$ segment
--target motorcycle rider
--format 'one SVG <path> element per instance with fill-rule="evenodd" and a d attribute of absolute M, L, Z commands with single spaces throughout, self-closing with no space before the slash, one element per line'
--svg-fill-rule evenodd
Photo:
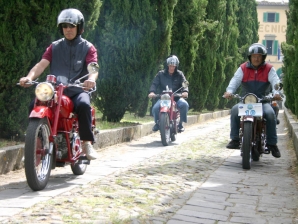
<path fill-rule="evenodd" d="M 254 93 L 257 97 L 261 98 L 269 94 L 270 84 L 273 92 L 275 100 L 281 100 L 281 95 L 280 97 L 279 92 L 274 89 L 274 85 L 279 83 L 280 81 L 275 69 L 272 65 L 265 62 L 267 55 L 267 51 L 265 46 L 258 43 L 254 43 L 249 47 L 248 52 L 248 61 L 240 65 L 233 77 L 230 81 L 225 93 L 223 97 L 229 99 L 231 98 L 231 94 L 235 93 L 239 86 L 242 85 L 242 94 L 244 95 L 247 93 Z M 266 119 L 267 143 L 266 145 L 269 152 L 271 152 L 274 157 L 279 158 L 281 155 L 277 146 L 276 121 L 277 123 L 275 113 L 269 102 L 263 102 L 263 112 Z M 238 106 L 236 103 L 231 110 L 230 123 L 231 126 L 230 135 L 231 140 L 226 147 L 232 149 L 239 149 L 240 145 L 239 138 L 240 118 L 238 115 Z"/>
<path fill-rule="evenodd" d="M 150 88 L 148 98 L 154 98 L 156 93 L 161 92 L 166 89 L 166 86 L 174 92 L 175 91 L 182 87 L 182 84 L 186 79 L 182 71 L 178 70 L 179 62 L 178 56 L 171 55 L 167 58 L 166 63 L 167 65 L 165 69 L 159 71 L 153 80 Z M 178 125 L 178 131 L 183 133 L 184 129 L 182 122 L 187 123 L 187 114 L 189 107 L 188 103 L 184 98 L 188 98 L 188 87 L 186 87 L 181 90 L 182 97 L 175 99 L 180 112 L 180 122 Z M 154 117 L 155 124 L 152 129 L 152 131 L 158 131 L 159 129 L 158 118 L 159 120 L 160 103 L 159 99 L 154 105 L 152 109 L 152 113 Z"/>
<path fill-rule="evenodd" d="M 50 65 L 50 73 L 57 77 L 57 83 L 69 84 L 73 82 L 77 79 L 88 73 L 87 68 L 88 64 L 92 63 L 98 66 L 97 61 L 97 51 L 93 44 L 82 38 L 81 36 L 84 30 L 84 15 L 78 10 L 73 8 L 69 8 L 61 11 L 57 19 L 57 24 L 59 31 L 64 37 L 52 43 L 46 50 L 43 55 L 41 60 L 30 70 L 26 77 L 22 77 L 19 81 L 20 85 L 24 87 L 31 86 L 26 83 L 36 79 L 43 73 L 46 68 Z M 90 95 L 81 88 L 73 87 L 69 87 L 64 90 L 64 94 L 70 97 L 70 98 L 74 104 L 74 110 L 78 117 L 80 138 L 82 141 L 82 147 L 88 159 L 91 160 L 98 158 L 97 152 L 93 148 L 94 137 L 92 131 L 92 121 L 90 101 Z M 84 82 L 84 89 L 87 90 L 96 86 L 96 80 L 98 76 L 98 72 L 93 72 Z M 30 106 L 30 112 L 33 108 L 33 102 Z"/>

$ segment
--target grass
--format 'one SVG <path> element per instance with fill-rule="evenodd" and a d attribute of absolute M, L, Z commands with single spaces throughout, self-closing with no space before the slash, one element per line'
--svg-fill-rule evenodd
<path fill-rule="evenodd" d="M 134 125 L 148 123 L 153 121 L 153 117 L 149 115 L 149 113 L 144 116 L 146 117 L 140 117 L 133 115 L 135 114 L 129 113 L 127 112 L 121 120 L 120 122 L 111 122 L 103 121 L 101 120 L 102 114 L 98 113 L 96 115 L 97 119 L 96 120 L 96 125 L 101 129 L 99 130 L 111 129 L 129 126 L 133 126 Z"/>

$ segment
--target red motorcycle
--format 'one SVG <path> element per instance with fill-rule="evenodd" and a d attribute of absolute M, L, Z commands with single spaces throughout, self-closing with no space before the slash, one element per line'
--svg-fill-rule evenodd
<path fill-rule="evenodd" d="M 176 97 L 181 97 L 181 93 L 176 93 L 183 88 L 187 87 L 189 85 L 188 81 L 184 81 L 181 88 L 180 88 L 174 92 L 170 89 L 169 90 L 168 85 L 166 90 L 163 90 L 162 94 L 158 94 L 154 96 L 157 97 L 155 98 L 160 97 L 160 102 L 159 123 L 159 127 L 162 143 L 164 146 L 168 146 L 170 142 L 171 141 L 175 141 L 176 139 L 176 134 L 180 132 L 178 130 L 178 126 L 180 119 L 180 112 L 174 99 Z"/>
<path fill-rule="evenodd" d="M 85 173 L 87 166 L 90 162 L 82 150 L 80 138 L 78 131 L 79 129 L 77 116 L 73 112 L 73 104 L 69 97 L 63 95 L 63 90 L 70 86 L 74 86 L 78 88 L 83 88 L 80 80 L 89 75 L 88 74 L 79 79 L 73 84 L 68 85 L 56 84 L 56 77 L 53 75 L 48 75 L 46 81 L 40 83 L 33 81 L 26 84 L 37 84 L 35 91 L 36 98 L 34 103 L 34 107 L 29 116 L 29 124 L 26 131 L 24 155 L 24 165 L 27 182 L 30 188 L 35 191 L 41 190 L 45 188 L 50 177 L 51 169 L 55 169 L 55 167 L 63 167 L 66 165 L 70 165 L 74 175 L 81 175 Z M 94 135 L 98 133 L 95 123 L 95 109 L 91 108 L 92 118 L 92 128 Z M 96 66 L 90 64 L 88 68 L 89 73 L 97 70 Z M 88 92 L 90 94 L 96 90 L 95 88 Z"/>

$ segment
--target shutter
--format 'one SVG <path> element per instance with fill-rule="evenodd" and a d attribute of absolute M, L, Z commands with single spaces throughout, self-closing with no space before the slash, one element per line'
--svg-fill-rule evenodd
<path fill-rule="evenodd" d="M 262 44 L 266 47 L 267 50 L 266 41 L 267 40 L 262 40 Z"/>
<path fill-rule="evenodd" d="M 275 22 L 279 22 L 279 13 L 275 13 Z"/>
<path fill-rule="evenodd" d="M 267 22 L 268 15 L 267 11 L 266 13 L 263 13 L 263 22 Z"/>
<path fill-rule="evenodd" d="M 273 49 L 273 55 L 277 55 L 278 51 L 278 41 L 276 40 L 274 40 L 273 46 L 274 44 Z"/>

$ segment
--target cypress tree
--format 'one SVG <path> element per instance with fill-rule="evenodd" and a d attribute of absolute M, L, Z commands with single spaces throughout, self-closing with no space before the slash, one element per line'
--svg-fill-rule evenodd
<path fill-rule="evenodd" d="M 213 79 L 212 80 L 212 84 L 210 86 L 207 99 L 205 103 L 205 108 L 209 110 L 213 110 L 217 108 L 219 101 L 219 96 L 224 79 L 225 58 L 226 52 L 226 47 L 229 35 L 229 27 L 225 27 L 226 17 L 226 1 L 209 1 L 207 8 L 208 8 L 208 13 L 211 17 L 207 17 L 214 21 L 218 21 L 218 25 L 217 28 L 219 32 L 218 34 L 217 43 L 219 47 L 216 53 L 216 57 L 214 58 L 215 62 L 215 72 L 211 75 Z M 204 66 L 209 66 L 208 64 Z"/>
<path fill-rule="evenodd" d="M 56 21 L 59 13 L 62 9 L 70 7 L 78 7 L 83 6 L 85 12 L 95 10 L 91 3 L 99 2 L 97 0 L 89 1 L 89 4 L 76 0 L 69 4 L 68 1 L 51 1 L 43 2 L 35 0 L 28 1 L 22 0 L 14 0 L 12 1 L 1 1 L 0 4 L 2 21 L 6 21 L 0 24 L 1 33 L 0 34 L 0 78 L 1 82 L 0 87 L 0 106 L 2 115 L 0 118 L 0 137 L 9 139 L 12 138 L 23 138 L 26 127 L 28 123 L 28 107 L 30 102 L 34 97 L 34 87 L 28 88 L 21 88 L 16 85 L 20 78 L 27 75 L 30 69 L 40 60 L 43 53 L 48 45 L 59 37 Z M 38 79 L 43 82 L 45 74 Z"/>
<path fill-rule="evenodd" d="M 237 41 L 239 38 L 239 30 L 238 28 L 236 12 L 237 12 L 239 8 L 238 7 L 237 0 L 232 0 L 227 2 L 226 19 L 225 27 L 228 27 L 228 37 L 226 40 L 225 58 L 224 78 L 219 95 L 219 101 L 218 108 L 223 109 L 227 101 L 223 98 L 221 97 L 224 92 L 225 92 L 231 78 L 233 77 L 234 73 L 241 62 L 240 55 L 238 52 L 238 46 Z"/>
<path fill-rule="evenodd" d="M 206 9 L 206 14 L 205 19 L 203 22 L 205 30 L 204 29 L 203 38 L 198 45 L 200 45 L 197 54 L 194 65 L 194 71 L 192 75 L 189 79 L 190 83 L 190 87 L 191 93 L 188 100 L 191 108 L 196 111 L 200 111 L 204 109 L 208 94 L 209 94 L 209 90 L 213 81 L 216 62 L 216 57 L 217 51 L 219 47 L 220 41 L 220 36 L 222 32 L 222 24 L 219 16 L 224 12 L 225 0 L 221 0 L 219 1 L 208 1 Z"/>
<path fill-rule="evenodd" d="M 137 0 L 133 1 L 127 0 L 104 0 L 101 9 L 99 22 L 98 24 L 99 28 L 97 45 L 99 46 L 100 72 L 100 81 L 98 85 L 98 96 L 95 103 L 98 109 L 103 112 L 103 120 L 119 122 L 122 119 L 126 111 L 137 113 L 143 115 L 147 109 L 148 103 L 148 91 L 152 80 L 157 71 L 158 66 L 165 58 L 169 53 L 171 31 L 173 20 L 173 10 L 178 0 Z"/>
<path fill-rule="evenodd" d="M 174 22 L 172 30 L 171 47 L 171 53 L 177 55 L 180 62 L 179 69 L 183 71 L 186 77 L 186 78 L 190 77 L 194 69 L 194 61 L 197 55 L 197 52 L 199 47 L 199 43 L 203 37 L 204 25 L 203 21 L 206 13 L 207 0 L 190 0 L 186 1 L 182 0 L 179 0 L 174 10 Z"/>
<path fill-rule="evenodd" d="M 236 13 L 239 32 L 239 37 L 237 40 L 239 50 L 239 54 L 240 52 L 242 59 L 241 57 L 240 63 L 247 61 L 247 52 L 248 48 L 252 43 L 256 43 L 259 39 L 258 32 L 259 27 L 257 11 L 257 5 L 256 1 L 238 0 L 238 5 L 239 9 Z"/>
<path fill-rule="evenodd" d="M 297 117 L 298 113 L 298 90 L 296 87 L 298 83 L 297 82 L 298 76 L 296 70 L 298 59 L 298 45 L 297 41 L 298 39 L 298 35 L 296 31 L 298 22 L 298 0 L 293 0 L 289 2 L 289 10 L 287 13 L 287 23 L 286 40 L 285 44 L 284 41 L 281 46 L 284 57 L 283 61 L 284 63 L 283 69 L 284 77 L 283 76 L 284 91 L 287 97 L 286 101 L 286 105 Z"/>

